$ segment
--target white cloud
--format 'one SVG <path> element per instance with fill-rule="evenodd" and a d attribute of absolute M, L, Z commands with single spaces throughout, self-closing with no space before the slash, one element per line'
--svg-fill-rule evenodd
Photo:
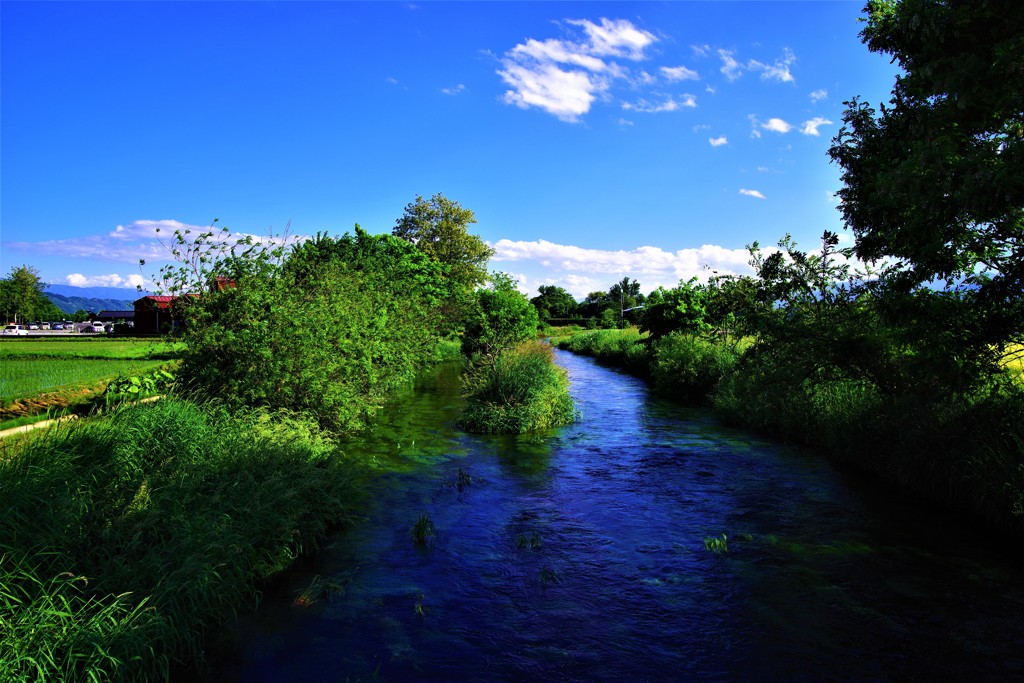
<path fill-rule="evenodd" d="M 139 287 L 146 289 L 153 284 L 137 273 L 126 277 L 116 274 L 88 276 L 78 273 L 71 273 L 64 278 L 67 285 L 78 287 L 111 287 L 135 290 Z"/>
<path fill-rule="evenodd" d="M 706 57 L 710 54 L 712 49 L 710 45 L 691 45 L 691 49 L 695 57 Z"/>
<path fill-rule="evenodd" d="M 752 71 L 762 71 L 761 76 L 762 80 L 772 80 L 780 82 L 793 82 L 794 78 L 790 71 L 790 66 L 795 63 L 796 59 L 795 54 L 788 48 L 786 48 L 782 57 L 776 59 L 774 63 L 769 65 L 753 60 L 748 61 L 747 68 Z"/>
<path fill-rule="evenodd" d="M 766 130 L 783 134 L 787 133 L 794 127 L 787 122 L 779 118 L 770 118 L 767 122 L 761 123 L 760 127 Z"/>
<path fill-rule="evenodd" d="M 581 28 L 586 35 L 585 39 L 576 41 L 553 39 L 541 41 L 530 39 L 508 51 L 501 61 L 502 67 L 497 73 L 510 88 L 502 97 L 503 102 L 525 109 L 537 107 L 567 122 L 576 122 L 589 111 L 594 100 L 605 95 L 614 79 L 626 78 L 628 71 L 615 62 L 606 61 L 606 58 L 622 58 L 635 61 L 645 59 L 644 50 L 658 39 L 652 34 L 637 28 L 628 21 L 602 18 L 598 25 L 588 20 L 567 20 L 567 24 Z M 651 76 L 642 72 L 641 83 Z"/>
<path fill-rule="evenodd" d="M 743 67 L 733 56 L 735 52 L 719 49 L 718 54 L 723 63 L 720 71 L 725 75 L 728 80 L 733 81 L 737 79 L 742 75 Z"/>
<path fill-rule="evenodd" d="M 684 66 L 676 67 L 660 67 L 660 70 L 667 80 L 671 82 L 686 80 L 699 80 L 699 73 Z"/>
<path fill-rule="evenodd" d="M 582 27 L 589 37 L 589 48 L 592 54 L 604 56 L 624 57 L 636 61 L 644 59 L 643 50 L 657 40 L 653 34 L 637 28 L 627 20 L 611 20 L 601 17 L 599 26 L 587 20 L 567 20 L 569 24 Z"/>
<path fill-rule="evenodd" d="M 764 194 L 757 190 L 744 189 L 740 189 L 739 193 L 743 195 L 752 197 L 764 200 L 766 198 Z"/>
<path fill-rule="evenodd" d="M 592 78 L 587 73 L 579 71 L 563 71 L 554 64 L 534 65 L 530 68 L 507 61 L 504 70 L 498 72 L 506 83 L 513 88 L 503 95 L 503 101 L 523 109 L 538 107 L 566 122 L 577 122 L 580 115 L 587 113 L 597 94 L 607 89 L 607 83 Z"/>
<path fill-rule="evenodd" d="M 822 117 L 817 117 L 815 118 L 804 122 L 800 131 L 802 134 L 812 136 L 819 136 L 820 134 L 818 128 L 823 125 L 832 124 L 832 121 L 829 120 Z"/>
<path fill-rule="evenodd" d="M 825 89 L 819 89 L 810 93 L 809 96 L 812 102 L 816 103 L 822 100 L 827 99 L 828 95 L 828 91 Z"/>
<path fill-rule="evenodd" d="M 721 136 L 716 138 L 709 138 L 709 142 L 712 147 L 717 147 L 725 145 L 728 143 L 727 136 Z"/>
<path fill-rule="evenodd" d="M 656 247 L 644 246 L 629 250 L 610 251 L 558 244 L 542 240 L 528 242 L 503 239 L 493 245 L 496 251 L 493 261 L 525 264 L 519 268 L 524 270 L 527 263 L 537 264 L 545 275 L 536 279 L 538 284 L 556 284 L 565 288 L 576 297 L 582 299 L 588 292 L 607 289 L 615 280 L 627 276 L 639 279 L 648 291 L 661 284 L 672 286 L 682 279 L 707 276 L 705 265 L 721 273 L 749 273 L 749 253 L 744 249 L 729 249 L 714 245 L 709 245 L 670 252 Z"/>
<path fill-rule="evenodd" d="M 619 118 L 617 122 L 619 126 L 627 127 L 628 126 L 633 126 L 634 122 L 630 120 L 624 119 L 626 118 Z"/>
<path fill-rule="evenodd" d="M 642 99 L 634 103 L 626 102 L 621 103 L 622 108 L 628 111 L 633 111 L 641 113 L 656 113 L 676 111 L 682 108 L 695 108 L 697 105 L 695 96 L 688 94 L 684 94 L 681 100 L 677 100 L 672 96 L 668 96 L 664 101 L 659 104 L 650 102 L 646 99 Z"/>
<path fill-rule="evenodd" d="M 448 95 L 457 95 L 465 91 L 466 88 L 465 85 L 461 83 L 453 87 L 440 89 L 442 93 Z"/>

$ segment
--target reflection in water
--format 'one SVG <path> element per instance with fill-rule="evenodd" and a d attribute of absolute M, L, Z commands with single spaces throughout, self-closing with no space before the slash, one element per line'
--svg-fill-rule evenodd
<path fill-rule="evenodd" d="M 338 537 L 321 557 L 295 574 L 282 594 L 266 596 L 259 611 L 236 628 L 237 650 L 217 663 L 210 680 L 566 681 L 675 680 L 897 680 L 1010 679 L 1024 675 L 1022 574 L 956 540 L 964 533 L 947 526 L 947 543 L 929 543 L 936 521 L 897 511 L 811 454 L 722 427 L 707 413 L 654 399 L 640 381 L 596 365 L 590 360 L 558 351 L 557 360 L 567 367 L 583 420 L 574 425 L 535 436 L 485 437 L 465 435 L 451 426 L 461 407 L 455 369 L 441 369 L 428 386 L 401 398 L 374 431 L 350 447 L 401 471 L 374 479 L 366 521 Z M 432 548 L 415 545 L 412 525 L 426 513 L 438 530 Z M 704 539 L 727 537 L 728 552 L 710 552 Z M 316 602 L 295 599 L 312 586 L 328 588 Z"/>

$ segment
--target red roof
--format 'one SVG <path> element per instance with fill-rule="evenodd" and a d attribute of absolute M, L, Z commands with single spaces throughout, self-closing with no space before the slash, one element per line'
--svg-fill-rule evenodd
<path fill-rule="evenodd" d="M 147 296 L 133 302 L 136 308 L 140 305 L 138 304 L 145 302 L 152 308 L 165 309 L 169 308 L 174 300 L 179 297 L 173 296 Z"/>

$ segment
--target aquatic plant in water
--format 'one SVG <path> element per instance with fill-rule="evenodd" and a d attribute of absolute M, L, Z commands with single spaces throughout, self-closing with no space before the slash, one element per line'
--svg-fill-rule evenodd
<path fill-rule="evenodd" d="M 430 517 L 427 513 L 422 513 L 412 528 L 412 534 L 413 540 L 416 545 L 428 548 L 432 548 L 436 540 L 436 528 Z"/>
<path fill-rule="evenodd" d="M 704 545 L 706 549 L 716 554 L 727 553 L 728 551 L 727 535 L 723 533 L 720 538 L 716 537 L 704 537 Z"/>

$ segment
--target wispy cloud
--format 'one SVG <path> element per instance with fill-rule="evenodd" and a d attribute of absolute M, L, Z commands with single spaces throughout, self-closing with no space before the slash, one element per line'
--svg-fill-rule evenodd
<path fill-rule="evenodd" d="M 811 92 L 809 96 L 812 102 L 816 103 L 822 100 L 827 99 L 828 95 L 828 91 L 825 89 L 819 89 Z"/>
<path fill-rule="evenodd" d="M 668 67 L 663 66 L 659 69 L 668 81 L 673 82 L 688 80 L 699 80 L 700 77 L 697 71 L 688 68 L 684 66 Z"/>
<path fill-rule="evenodd" d="M 734 50 L 719 49 L 717 53 L 722 62 L 720 71 L 730 81 L 734 81 L 740 78 L 745 71 L 760 72 L 762 80 L 768 80 L 780 82 L 793 82 L 795 79 L 791 72 L 790 68 L 796 61 L 796 57 L 792 50 L 785 48 L 782 57 L 776 58 L 771 64 L 751 59 L 744 63 L 737 59 Z"/>
<path fill-rule="evenodd" d="M 642 99 L 634 103 L 628 102 L 623 102 L 621 106 L 624 110 L 633 111 L 640 113 L 656 113 L 677 111 L 682 108 L 693 108 L 697 107 L 696 97 L 689 94 L 685 94 L 678 100 L 671 96 L 666 97 L 661 103 L 652 103 L 645 99 Z"/>
<path fill-rule="evenodd" d="M 766 196 L 758 190 L 754 190 L 742 188 L 738 191 L 742 195 L 748 196 L 764 200 Z"/>
<path fill-rule="evenodd" d="M 728 140 L 726 136 L 721 136 L 716 138 L 709 138 L 709 142 L 712 147 L 716 147 L 723 146 L 728 144 Z"/>
<path fill-rule="evenodd" d="M 457 95 L 465 91 L 466 89 L 465 85 L 461 83 L 453 87 L 447 88 L 442 88 L 441 91 L 443 94 L 452 96 Z"/>
<path fill-rule="evenodd" d="M 53 256 L 84 259 L 100 263 L 120 263 L 137 265 L 142 258 L 152 264 L 163 263 L 171 260 L 169 245 L 173 243 L 175 233 L 179 231 L 187 241 L 211 230 L 211 226 L 198 226 L 174 220 L 137 220 L 125 225 L 119 225 L 106 233 L 59 240 L 46 240 L 35 242 L 4 242 L 4 248 L 44 256 Z M 278 242 L 276 237 L 241 232 L 223 231 L 218 227 L 211 241 L 229 243 L 247 237 L 258 243 Z M 82 275 L 82 277 L 107 277 L 103 276 Z M 306 238 L 293 235 L 293 240 Z"/>
<path fill-rule="evenodd" d="M 749 60 L 747 68 L 752 71 L 760 71 L 762 80 L 771 80 L 781 82 L 792 82 L 795 80 L 789 68 L 796 62 L 795 54 L 788 48 L 786 48 L 782 57 L 778 58 L 771 64 L 765 64 L 755 60 Z"/>
<path fill-rule="evenodd" d="M 673 286 L 680 280 L 695 276 L 707 277 L 707 266 L 721 273 L 750 273 L 749 254 L 745 249 L 729 249 L 714 245 L 708 245 L 671 252 L 656 247 L 644 246 L 629 250 L 598 250 L 554 243 L 545 240 L 529 241 L 517 241 L 502 239 L 493 245 L 496 251 L 493 261 L 507 263 L 538 264 L 545 274 L 543 279 L 538 279 L 535 284 L 558 284 L 580 299 L 592 291 L 607 289 L 614 280 L 626 275 L 639 279 L 648 291 L 659 285 Z"/>
<path fill-rule="evenodd" d="M 832 124 L 832 121 L 821 117 L 818 117 L 804 122 L 801 128 L 800 132 L 805 135 L 816 136 L 820 135 L 818 128 L 824 125 Z"/>
<path fill-rule="evenodd" d="M 626 77 L 628 70 L 613 60 L 620 59 L 635 61 L 645 59 L 645 50 L 658 39 L 653 34 L 638 28 L 628 21 L 602 18 L 599 23 L 583 20 L 566 20 L 566 24 L 583 30 L 584 38 L 577 40 L 548 39 L 541 42 L 531 38 L 509 50 L 501 61 L 502 68 L 496 72 L 510 88 L 502 97 L 503 101 L 523 109 L 535 107 L 547 112 L 566 122 L 576 122 L 589 111 L 594 101 L 609 90 L 613 80 Z"/>
<path fill-rule="evenodd" d="M 720 69 L 721 73 L 730 81 L 734 81 L 742 76 L 743 66 L 739 61 L 734 58 L 734 52 L 726 50 L 719 49 L 718 54 L 723 63 Z"/>

